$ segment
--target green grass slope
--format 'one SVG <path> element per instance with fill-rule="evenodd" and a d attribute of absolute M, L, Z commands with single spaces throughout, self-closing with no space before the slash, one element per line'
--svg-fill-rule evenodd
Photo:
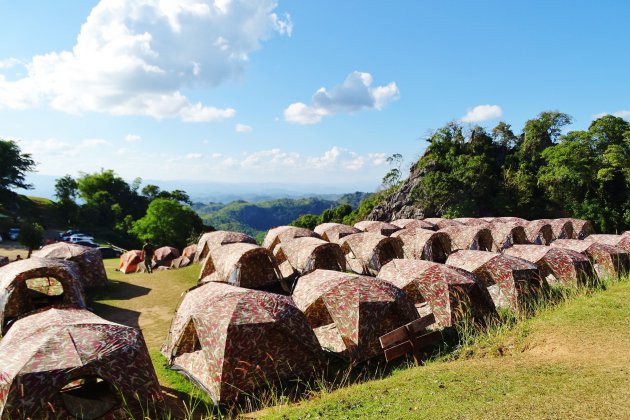
<path fill-rule="evenodd" d="M 630 418 L 630 289 L 630 281 L 611 284 L 607 290 L 585 293 L 558 306 L 542 310 L 537 316 L 517 323 L 514 327 L 502 330 L 490 337 L 482 337 L 452 360 L 432 361 L 425 366 L 397 370 L 387 378 L 352 386 L 328 393 L 321 391 L 310 400 L 299 404 L 270 408 L 259 414 L 271 418 L 565 418 Z"/>

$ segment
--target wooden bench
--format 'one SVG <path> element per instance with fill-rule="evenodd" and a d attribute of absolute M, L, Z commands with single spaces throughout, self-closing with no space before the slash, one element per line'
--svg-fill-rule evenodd
<path fill-rule="evenodd" d="M 396 329 L 380 337 L 379 339 L 385 355 L 386 361 L 394 360 L 408 353 L 412 353 L 415 361 L 416 365 L 422 365 L 422 354 L 443 340 L 439 331 L 428 332 L 426 328 L 435 322 L 435 317 L 432 313 Z"/>

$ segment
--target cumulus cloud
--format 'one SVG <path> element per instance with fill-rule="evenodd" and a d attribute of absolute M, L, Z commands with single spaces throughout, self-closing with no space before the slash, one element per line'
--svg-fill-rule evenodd
<path fill-rule="evenodd" d="M 235 126 L 235 131 L 241 133 L 248 133 L 252 131 L 253 130 L 251 126 L 245 124 L 237 123 Z"/>
<path fill-rule="evenodd" d="M 254 2 L 247 0 L 128 0 L 101 0 L 93 9 L 81 29 L 74 47 L 69 51 L 52 52 L 34 57 L 23 65 L 27 75 L 16 80 L 9 80 L 0 73 L 0 106 L 18 109 L 25 109 L 45 105 L 57 110 L 73 114 L 88 112 L 101 112 L 117 115 L 139 115 L 157 118 L 178 118 L 187 122 L 219 121 L 234 116 L 236 111 L 231 108 L 218 108 L 189 100 L 181 91 L 199 86 L 216 86 L 226 81 L 238 78 L 243 72 L 250 53 L 260 48 L 261 42 L 275 33 L 291 36 L 292 24 L 289 16 L 279 16 L 274 11 L 277 5 L 276 0 L 262 0 Z M 14 59 L 1 60 L 0 68 L 20 64 Z"/>
<path fill-rule="evenodd" d="M 18 65 L 22 63 L 19 59 L 12 57 L 5 59 L 0 59 L 0 69 L 6 69 L 11 68 Z"/>
<path fill-rule="evenodd" d="M 196 160 L 201 159 L 203 158 L 203 154 L 199 153 L 188 153 L 185 157 L 185 159 L 190 160 Z"/>
<path fill-rule="evenodd" d="M 300 102 L 290 104 L 284 111 L 284 117 L 287 122 L 301 124 L 315 124 L 320 122 L 324 116 L 352 113 L 365 109 L 381 110 L 389 103 L 399 98 L 399 91 L 395 81 L 383 86 L 371 87 L 373 79 L 370 73 L 354 71 L 348 75 L 342 83 L 329 90 L 323 87 L 317 90 L 312 98 L 311 105 Z"/>
<path fill-rule="evenodd" d="M 628 120 L 630 120 L 630 110 L 622 110 L 617 112 L 609 113 L 600 113 L 593 116 L 594 120 L 602 117 L 606 115 L 611 115 Z"/>
<path fill-rule="evenodd" d="M 141 136 L 134 134 L 127 134 L 125 138 L 126 141 L 129 142 L 139 142 L 142 140 Z"/>
<path fill-rule="evenodd" d="M 461 118 L 461 122 L 468 123 L 479 122 L 494 119 L 500 117 L 503 113 L 501 107 L 497 105 L 479 105 L 469 110 L 465 116 Z"/>

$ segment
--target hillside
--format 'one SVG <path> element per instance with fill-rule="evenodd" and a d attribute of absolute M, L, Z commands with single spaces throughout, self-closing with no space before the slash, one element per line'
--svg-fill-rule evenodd
<path fill-rule="evenodd" d="M 215 203 L 202 204 L 196 203 L 193 207 L 206 224 L 213 226 L 216 230 L 230 230 L 244 232 L 258 238 L 271 227 L 289 224 L 300 216 L 306 214 L 318 214 L 342 204 L 348 204 L 354 208 L 362 200 L 370 195 L 366 193 L 356 192 L 354 193 L 346 194 L 333 201 L 320 198 L 279 199 L 254 203 L 241 200 L 232 202 L 227 204 Z"/>

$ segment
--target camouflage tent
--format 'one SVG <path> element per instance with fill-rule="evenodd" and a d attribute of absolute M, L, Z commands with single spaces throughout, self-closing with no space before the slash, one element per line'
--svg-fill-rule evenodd
<path fill-rule="evenodd" d="M 555 239 L 572 239 L 574 235 L 573 229 L 573 225 L 571 221 L 567 219 L 547 219 L 546 221 L 549 223 L 552 229 L 553 235 Z"/>
<path fill-rule="evenodd" d="M 433 313 L 439 326 L 443 328 L 451 326 L 465 319 L 468 314 L 475 320 L 483 321 L 485 317 L 490 316 L 496 312 L 492 301 L 487 291 L 476 276 L 466 271 L 434 262 L 415 260 L 395 259 L 384 265 L 378 274 L 378 278 L 388 281 L 404 291 L 414 302 L 418 311 L 421 315 Z"/>
<path fill-rule="evenodd" d="M 520 258 L 492 252 L 468 250 L 455 252 L 449 256 L 446 264 L 466 270 L 479 276 L 482 282 L 487 288 L 496 307 L 506 307 L 516 311 L 520 311 L 527 300 L 538 295 L 542 285 L 538 268 L 533 264 Z"/>
<path fill-rule="evenodd" d="M 139 264 L 143 263 L 142 252 L 141 250 L 131 250 L 124 253 L 120 256 L 120 261 L 119 265 L 118 270 L 125 274 L 131 273 L 135 273 L 138 269 Z"/>
<path fill-rule="evenodd" d="M 275 249 L 274 253 L 281 272 L 284 277 L 289 277 L 295 275 L 302 275 L 317 269 L 325 269 L 337 271 L 345 271 L 346 267 L 345 257 L 339 245 L 335 243 L 331 243 L 321 239 L 309 237 L 303 237 L 282 243 Z"/>
<path fill-rule="evenodd" d="M 5 256 L 0 256 L 0 267 L 1 267 L 8 264 L 9 262 L 9 258 Z"/>
<path fill-rule="evenodd" d="M 38 251 L 34 252 L 33 256 L 41 258 L 59 259 L 72 261 L 76 263 L 79 269 L 80 279 L 84 288 L 98 287 L 106 285 L 108 280 L 100 251 L 97 249 L 69 243 L 63 242 L 57 242 L 43 247 Z"/>
<path fill-rule="evenodd" d="M 516 245 L 511 248 L 505 250 L 504 254 L 522 258 L 535 264 L 539 269 L 542 277 L 546 279 L 549 283 L 558 283 L 568 286 L 574 287 L 579 284 L 583 284 L 590 278 L 594 276 L 593 268 L 588 258 L 580 253 L 567 249 L 537 245 Z"/>
<path fill-rule="evenodd" d="M 526 223 L 524 226 L 528 240 L 533 244 L 542 245 L 548 245 L 556 239 L 554 235 L 552 227 L 549 220 L 542 219 L 540 220 L 534 220 Z"/>
<path fill-rule="evenodd" d="M 343 237 L 340 242 L 341 248 L 345 256 L 348 267 L 355 273 L 369 275 L 376 275 L 380 269 L 382 265 L 395 258 L 403 258 L 402 241 L 398 238 L 390 238 L 377 233 L 367 232 L 362 232 Z"/>
<path fill-rule="evenodd" d="M 191 244 L 183 249 L 181 255 L 182 257 L 186 257 L 192 261 L 194 258 L 196 254 L 197 250 L 197 244 Z"/>
<path fill-rule="evenodd" d="M 572 226 L 572 235 L 571 239 L 583 239 L 591 234 L 595 233 L 593 226 L 591 222 L 586 220 L 571 218 L 556 219 L 562 221 L 569 221 Z"/>
<path fill-rule="evenodd" d="M 528 244 L 529 242 L 527 238 L 526 232 L 524 227 L 519 225 L 508 223 L 496 222 L 490 224 L 489 228 L 492 236 L 493 242 L 492 251 L 496 252 L 500 252 L 516 244 Z"/>
<path fill-rule="evenodd" d="M 451 241 L 451 248 L 453 251 L 460 250 L 477 250 L 488 251 L 492 249 L 493 245 L 493 239 L 490 230 L 487 228 L 479 226 L 471 226 L 461 225 L 459 226 L 452 226 L 440 229 L 439 232 L 442 232 L 448 235 Z"/>
<path fill-rule="evenodd" d="M 413 219 L 397 219 L 390 223 L 403 229 L 419 228 L 431 230 L 437 230 L 437 227 L 433 224 L 425 220 Z"/>
<path fill-rule="evenodd" d="M 179 371 L 192 380 L 216 402 L 231 400 L 274 382 L 309 376 L 315 373 L 320 374 L 324 366 L 323 353 L 317 339 L 301 311 L 293 303 L 291 298 L 267 292 L 249 290 L 218 283 L 206 283 L 190 290 L 183 299 L 172 322 L 169 334 L 162 350 L 171 368 Z"/>
<path fill-rule="evenodd" d="M 200 282 L 208 282 L 213 281 L 226 283 L 247 288 L 257 288 L 278 283 L 281 277 L 276 261 L 272 253 L 263 247 L 247 243 L 235 243 L 213 248 L 204 261 L 201 268 L 199 278 Z"/>
<path fill-rule="evenodd" d="M 240 232 L 224 231 L 215 231 L 211 232 L 205 233 L 200 237 L 197 247 L 197 251 L 194 257 L 194 262 L 202 261 L 208 254 L 211 249 L 224 245 L 236 243 L 245 243 L 256 244 L 255 239 L 248 235 Z"/>
<path fill-rule="evenodd" d="M 588 242 L 592 242 L 615 246 L 621 248 L 630 254 L 630 235 L 599 234 L 594 234 L 586 237 L 584 240 Z"/>
<path fill-rule="evenodd" d="M 169 267 L 172 261 L 180 256 L 179 250 L 173 247 L 167 246 L 162 246 L 164 247 L 157 248 L 154 252 L 153 258 L 152 259 L 156 266 L 162 266 Z"/>
<path fill-rule="evenodd" d="M 435 225 L 437 230 L 445 228 L 451 226 L 462 226 L 463 224 L 459 222 L 450 219 L 438 218 L 425 218 L 424 221 L 432 224 Z"/>
<path fill-rule="evenodd" d="M 362 232 L 355 227 L 342 224 L 338 223 L 323 223 L 315 227 L 314 232 L 320 235 L 322 239 L 331 242 L 335 243 L 339 243 L 342 238 L 351 234 Z"/>
<path fill-rule="evenodd" d="M 480 218 L 464 217 L 460 218 L 456 218 L 452 220 L 468 226 L 487 226 L 490 222 L 487 221 Z"/>
<path fill-rule="evenodd" d="M 443 232 L 437 232 L 430 230 L 419 228 L 406 228 L 394 233 L 391 237 L 400 239 L 402 243 L 403 257 L 409 259 L 419 259 L 443 263 L 451 252 L 451 241 L 449 236 Z"/>
<path fill-rule="evenodd" d="M 78 266 L 74 262 L 62 260 L 44 259 L 33 257 L 25 260 L 16 261 L 0 268 L 0 325 L 2 329 L 1 334 L 5 333 L 10 323 L 16 318 L 32 311 L 52 305 L 64 305 L 79 308 L 85 308 L 85 301 L 79 277 L 80 276 Z"/>
<path fill-rule="evenodd" d="M 505 217 L 482 217 L 481 220 L 482 220 L 493 223 L 497 222 L 500 223 L 522 223 L 527 224 L 528 220 L 522 218 L 516 217 L 507 216 L 507 217 L 503 216 Z"/>
<path fill-rule="evenodd" d="M 281 226 L 269 230 L 263 242 L 262 246 L 273 252 L 276 246 L 282 243 L 301 237 L 312 237 L 321 239 L 320 235 L 308 229 L 304 228 L 289 226 Z"/>
<path fill-rule="evenodd" d="M 304 313 L 323 347 L 355 363 L 383 354 L 379 341 L 380 336 L 417 318 L 418 314 L 412 302 L 404 292 L 390 283 L 381 279 L 325 270 L 317 270 L 300 278 L 293 293 L 294 302 Z"/>
<path fill-rule="evenodd" d="M 354 224 L 354 227 L 364 232 L 371 232 L 380 233 L 381 235 L 388 236 L 401 229 L 401 228 L 395 225 L 388 223 L 380 221 L 369 221 L 361 221 Z"/>
<path fill-rule="evenodd" d="M 600 278 L 607 277 L 615 277 L 627 272 L 630 266 L 629 254 L 621 248 L 600 243 L 583 240 L 568 239 L 554 241 L 550 246 L 563 248 L 575 251 L 587 256 L 591 261 L 594 267 L 596 273 Z"/>
<path fill-rule="evenodd" d="M 0 411 L 3 418 L 127 418 L 133 415 L 143 417 L 149 407 L 153 408 L 152 412 L 162 411 L 153 405 L 161 402 L 160 387 L 143 338 L 139 330 L 104 320 L 86 310 L 52 308 L 35 313 L 17 321 L 0 344 Z"/>
<path fill-rule="evenodd" d="M 184 256 L 181 256 L 171 261 L 170 268 L 174 268 L 176 269 L 185 267 L 191 264 L 192 260 L 188 257 Z"/>

